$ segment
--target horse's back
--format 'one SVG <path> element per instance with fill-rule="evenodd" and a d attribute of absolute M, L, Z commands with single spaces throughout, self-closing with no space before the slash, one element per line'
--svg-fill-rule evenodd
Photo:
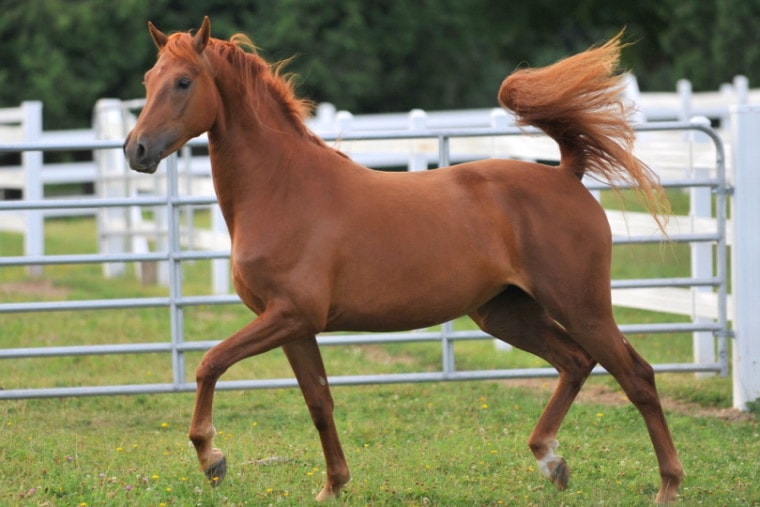
<path fill-rule="evenodd" d="M 524 162 L 495 160 L 463 166 L 461 170 L 487 173 L 492 178 L 495 196 L 491 203 L 500 208 L 502 221 L 498 222 L 513 238 L 525 284 L 529 286 L 536 277 L 546 278 L 545 273 L 556 272 L 556 281 L 561 281 L 560 272 L 588 273 L 598 271 L 608 272 L 611 249 L 611 233 L 605 212 L 599 203 L 572 171 L 560 167 Z"/>
<path fill-rule="evenodd" d="M 334 270 L 331 327 L 376 330 L 419 327 L 462 315 L 481 305 L 510 285 L 517 285 L 531 293 L 544 273 L 555 271 L 561 276 L 564 264 L 571 270 L 588 271 L 587 259 L 609 263 L 609 228 L 600 206 L 574 175 L 560 168 L 507 160 L 489 160 L 464 164 L 419 174 L 371 174 L 342 211 L 344 232 L 334 236 L 337 266 Z"/>

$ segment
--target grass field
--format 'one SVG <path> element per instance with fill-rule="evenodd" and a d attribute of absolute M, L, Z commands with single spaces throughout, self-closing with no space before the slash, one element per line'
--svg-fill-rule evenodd
<path fill-rule="evenodd" d="M 573 471 L 569 490 L 559 493 L 541 477 L 525 442 L 551 392 L 554 380 L 445 383 L 335 388 L 336 416 L 353 477 L 337 505 L 449 506 L 490 505 L 651 505 L 659 483 L 654 456 L 641 418 L 609 377 L 592 378 L 582 398 L 572 409 L 560 434 L 561 449 Z M 58 506 L 133 505 L 310 505 L 324 478 L 324 468 L 319 443 L 297 389 L 219 392 L 214 419 L 220 432 L 216 443 L 226 451 L 231 468 L 226 482 L 217 490 L 206 486 L 186 437 L 193 399 L 191 394 L 146 395 L 9 401 L 0 402 L 0 505 Z M 732 412 L 730 378 L 696 378 L 691 374 L 668 374 L 657 377 L 674 436 L 688 475 L 679 502 L 685 505 L 760 505 L 760 426 L 754 416 Z M 2 315 L 2 347 L 165 341 L 170 329 L 166 309 Z M 6 360 L 0 366 L 1 388 L 171 382 L 171 367 L 168 355 Z M 21 267 L 0 269 L 0 301 L 16 301 L 107 298 L 165 294 L 163 287 L 143 286 L 131 276 L 104 282 L 99 266 L 48 266 L 41 280 L 29 280 Z M 426 371 L 440 367 L 440 346 L 436 344 L 329 347 L 324 352 L 329 374 Z M 661 276 L 687 276 L 690 262 L 687 247 L 654 245 L 616 250 L 615 276 L 646 276 L 647 269 Z M 237 305 L 187 309 L 186 340 L 223 339 L 252 317 Z M 540 360 L 520 352 L 496 353 L 490 341 L 457 343 L 457 368 L 470 369 L 545 366 Z M 64 219 L 46 222 L 48 253 L 93 252 L 96 240 L 92 220 Z M 649 361 L 672 363 L 691 359 L 691 335 L 653 335 L 628 337 Z M 284 356 L 278 350 L 232 367 L 225 380 L 291 376 Z M 204 294 L 208 289 L 208 266 L 199 261 L 185 269 L 186 293 Z M 618 322 L 661 321 L 667 316 L 619 309 Z M 0 233 L 0 255 L 21 255 L 20 236 Z M 188 354 L 189 378 L 200 354 Z M 462 319 L 456 326 L 471 326 Z"/>

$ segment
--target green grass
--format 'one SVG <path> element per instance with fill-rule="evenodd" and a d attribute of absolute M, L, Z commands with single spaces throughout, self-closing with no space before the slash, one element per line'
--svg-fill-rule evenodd
<path fill-rule="evenodd" d="M 337 505 L 355 506 L 560 505 L 651 505 L 659 482 L 653 453 L 641 417 L 630 404 L 576 402 L 560 432 L 561 450 L 573 472 L 569 489 L 558 493 L 542 478 L 525 443 L 550 393 L 551 380 L 537 381 L 532 389 L 511 381 L 418 384 L 335 388 L 336 418 L 353 477 Z M 220 432 L 216 443 L 226 451 L 230 465 L 227 481 L 217 490 L 207 487 L 185 436 L 194 397 L 178 394 L 0 401 L 0 506 L 153 505 L 310 505 L 324 478 L 324 465 L 316 434 L 297 389 L 218 392 L 214 420 Z M 669 421 L 688 475 L 679 502 L 685 505 L 760 505 L 760 426 L 749 417 L 720 418 L 714 415 L 731 405 L 731 379 L 717 377 L 697 379 L 691 374 L 660 374 L 657 386 L 669 401 Z M 4 314 L 2 318 L 2 347 L 168 341 L 169 325 L 166 309 Z M 3 360 L 0 385 L 3 389 L 172 381 L 168 354 Z M 100 266 L 47 266 L 42 281 L 28 279 L 23 268 L 0 269 L 0 301 L 110 298 L 166 294 L 165 288 L 141 285 L 133 276 L 104 281 Z M 329 374 L 428 371 L 440 368 L 439 344 L 402 345 L 328 347 L 323 351 Z M 688 248 L 651 246 L 615 250 L 615 277 L 682 276 L 689 266 Z M 186 309 L 186 339 L 193 340 L 221 339 L 243 326 L 252 316 L 239 306 L 211 306 Z M 458 370 L 545 366 L 541 360 L 522 352 L 496 353 L 490 341 L 456 343 Z M 94 226 L 90 220 L 70 219 L 46 222 L 48 253 L 92 252 L 95 248 Z M 691 335 L 629 336 L 641 353 L 652 362 L 675 362 L 691 360 Z M 225 380 L 292 376 L 281 352 L 276 351 L 238 364 L 225 375 Z M 208 264 L 198 261 L 184 268 L 186 294 L 205 294 L 209 288 Z M 617 309 L 620 323 L 665 320 L 662 314 Z M 0 233 L 0 255 L 21 255 L 20 236 Z M 602 376 L 589 381 L 594 392 L 610 392 L 609 399 L 623 397 L 613 380 Z M 201 354 L 187 354 L 189 378 Z M 468 320 L 459 320 L 456 328 L 472 327 Z"/>
<path fill-rule="evenodd" d="M 573 473 L 568 491 L 558 493 L 541 476 L 524 442 L 546 399 L 546 392 L 510 387 L 509 382 L 469 382 L 461 383 L 335 388 L 337 426 L 354 476 L 337 505 L 444 505 L 651 505 L 658 481 L 654 459 L 640 416 L 632 407 L 577 403 L 571 411 L 559 436 Z M 204 505 L 310 505 L 323 480 L 324 466 L 317 438 L 296 390 L 218 392 L 216 410 L 217 442 L 226 452 L 231 466 L 226 482 L 216 490 L 208 487 L 197 469 L 193 450 L 188 446 L 185 432 L 192 404 L 191 395 L 167 395 L 2 402 L 0 406 L 0 476 L 4 486 L 0 496 L 1 505 Z M 757 424 L 670 413 L 669 420 L 688 474 L 679 503 L 686 505 L 755 505 L 760 501 L 759 472 L 756 461 L 760 451 Z"/>

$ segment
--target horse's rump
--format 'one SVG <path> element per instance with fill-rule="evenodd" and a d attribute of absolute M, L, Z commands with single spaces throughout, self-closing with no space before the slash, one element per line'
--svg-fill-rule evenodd
<path fill-rule="evenodd" d="M 561 166 L 580 177 L 588 173 L 614 185 L 624 182 L 632 184 L 637 190 L 644 203 L 663 230 L 670 208 L 656 174 L 632 153 L 635 135 L 630 123 L 628 111 L 620 96 L 625 86 L 623 76 L 617 72 L 622 46 L 622 32 L 605 44 L 567 58 L 547 67 L 522 69 L 508 76 L 502 83 L 498 93 L 499 103 L 516 113 L 519 124 L 534 126 L 544 131 L 558 143 L 561 151 Z"/>

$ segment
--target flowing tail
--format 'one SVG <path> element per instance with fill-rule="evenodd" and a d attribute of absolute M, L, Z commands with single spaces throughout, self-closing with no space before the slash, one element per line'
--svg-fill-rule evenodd
<path fill-rule="evenodd" d="M 567 58 L 547 67 L 521 69 L 508 76 L 502 83 L 498 95 L 499 103 L 516 113 L 519 125 L 538 127 L 559 144 L 561 156 L 560 168 L 574 172 L 579 178 L 588 172 L 612 184 L 622 181 L 634 185 L 647 208 L 663 231 L 666 219 L 670 212 L 669 204 L 657 177 L 648 166 L 632 154 L 635 134 L 629 122 L 626 109 L 619 97 L 625 86 L 624 77 L 617 72 L 622 44 L 622 32 L 604 44 Z"/>

